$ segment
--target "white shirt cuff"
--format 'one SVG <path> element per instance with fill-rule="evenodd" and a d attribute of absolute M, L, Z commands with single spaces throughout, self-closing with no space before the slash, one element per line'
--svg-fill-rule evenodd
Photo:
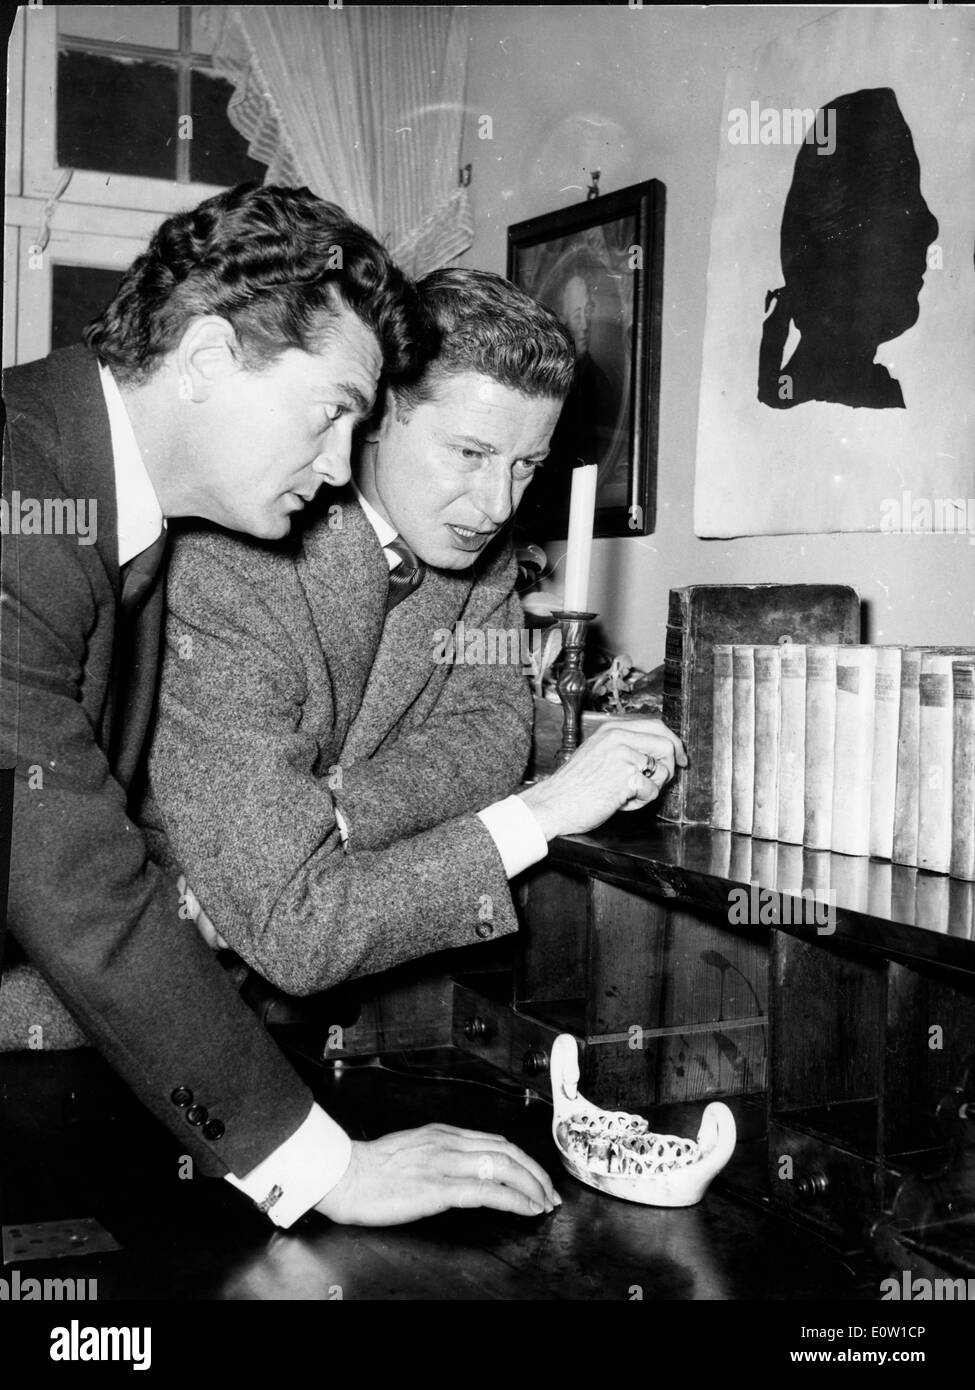
<path fill-rule="evenodd" d="M 513 878 L 547 856 L 548 843 L 535 815 L 524 799 L 515 794 L 482 810 L 478 814 L 494 841 L 508 878 Z"/>
<path fill-rule="evenodd" d="M 318 1105 L 313 1105 L 309 1115 L 296 1132 L 242 1179 L 226 1173 L 226 1180 L 250 1197 L 278 1226 L 287 1227 L 313 1208 L 344 1176 L 351 1160 L 351 1139 Z"/>

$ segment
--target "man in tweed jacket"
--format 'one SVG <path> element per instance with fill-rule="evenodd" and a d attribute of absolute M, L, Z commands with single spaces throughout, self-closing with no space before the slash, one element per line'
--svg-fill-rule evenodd
<path fill-rule="evenodd" d="M 156 809 L 149 812 L 216 930 L 253 968 L 288 993 L 306 994 L 441 948 L 462 945 L 516 929 L 507 879 L 544 856 L 549 838 L 571 827 L 532 811 L 532 793 L 511 796 L 525 769 L 533 708 L 520 664 L 445 663 L 443 635 L 462 620 L 466 633 L 519 630 L 522 622 L 507 524 L 544 455 L 574 368 L 571 343 L 552 315 L 506 281 L 478 271 L 435 271 L 419 287 L 440 335 L 439 356 L 419 381 L 389 391 L 383 419 L 359 449 L 354 488 L 329 495 L 294 549 L 273 550 L 232 535 L 203 531 L 182 538 L 170 572 L 167 652 L 150 771 Z M 386 615 L 393 540 L 399 535 L 429 567 L 419 587 Z M 660 726 L 653 731 L 660 768 L 643 799 L 654 793 L 673 767 L 675 743 Z M 586 808 L 593 826 L 608 812 Z"/>

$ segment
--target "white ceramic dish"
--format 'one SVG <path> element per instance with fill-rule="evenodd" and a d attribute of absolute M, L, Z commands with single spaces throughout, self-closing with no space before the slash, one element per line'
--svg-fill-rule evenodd
<path fill-rule="evenodd" d="M 553 1044 L 550 1067 L 553 1099 L 553 1138 L 564 1166 L 577 1180 L 616 1197 L 643 1204 L 671 1207 L 691 1206 L 701 1200 L 711 1181 L 729 1161 L 736 1143 L 736 1125 L 729 1107 L 718 1101 L 706 1106 L 696 1140 L 649 1133 L 646 1120 L 625 1113 L 603 1111 L 578 1094 L 579 1071 L 577 1043 L 573 1035 L 561 1034 Z M 642 1172 L 613 1171 L 621 1167 L 642 1168 Z M 596 1143 L 586 1142 L 588 1134 Z"/>

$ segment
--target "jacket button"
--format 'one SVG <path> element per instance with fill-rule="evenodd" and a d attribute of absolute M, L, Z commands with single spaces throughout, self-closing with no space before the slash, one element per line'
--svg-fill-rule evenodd
<path fill-rule="evenodd" d="M 193 1095 L 192 1091 L 184 1086 L 179 1086 L 171 1092 L 171 1100 L 174 1105 L 181 1108 L 188 1106 L 193 1102 Z"/>
<path fill-rule="evenodd" d="M 474 929 L 477 937 L 483 940 L 493 936 L 494 932 L 494 927 L 492 922 L 488 921 L 479 921 Z"/>
<path fill-rule="evenodd" d="M 203 1124 L 209 1119 L 209 1113 L 206 1107 L 196 1104 L 188 1109 L 185 1117 L 188 1123 L 194 1126 L 198 1126 Z"/>
<path fill-rule="evenodd" d="M 225 1132 L 225 1126 L 219 1119 L 212 1119 L 205 1124 L 202 1132 L 204 1136 L 208 1141 L 215 1142 L 222 1138 Z"/>

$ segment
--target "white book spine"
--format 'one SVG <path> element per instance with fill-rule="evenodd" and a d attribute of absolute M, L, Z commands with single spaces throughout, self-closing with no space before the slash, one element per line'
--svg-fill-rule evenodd
<path fill-rule="evenodd" d="M 834 852 L 866 856 L 869 851 L 870 829 L 870 800 L 873 757 L 876 662 L 876 649 L 868 646 L 844 647 L 837 648 L 836 670 L 835 748 L 831 835 L 831 847 Z"/>
<path fill-rule="evenodd" d="M 778 830 L 778 782 L 781 646 L 764 645 L 755 647 L 754 658 L 755 701 L 755 735 L 753 809 L 753 837 L 775 841 Z"/>
<path fill-rule="evenodd" d="M 894 818 L 898 745 L 898 731 L 902 650 L 897 647 L 877 648 L 873 760 L 871 786 L 869 854 L 874 857 L 890 860 L 893 850 Z"/>
<path fill-rule="evenodd" d="M 939 873 L 947 873 L 950 865 L 953 759 L 952 656 L 946 654 L 926 652 L 922 655 L 919 683 L 919 724 L 918 867 Z"/>
<path fill-rule="evenodd" d="M 825 645 L 807 647 L 805 771 L 804 784 L 804 827 L 803 844 L 810 849 L 822 850 L 831 848 L 832 799 L 835 745 L 836 673 L 836 647 Z"/>
<path fill-rule="evenodd" d="M 732 823 L 732 762 L 733 740 L 733 670 L 731 645 L 714 645 L 714 679 L 712 742 L 713 755 L 712 782 L 712 825 L 719 829 L 730 830 Z"/>
<path fill-rule="evenodd" d="M 733 649 L 733 762 L 732 785 L 732 831 L 751 836 L 753 821 L 755 705 L 754 670 L 754 646 L 736 645 Z"/>
<path fill-rule="evenodd" d="M 802 844 L 804 819 L 806 649 L 805 645 L 791 644 L 782 647 L 780 674 L 780 734 L 778 780 L 778 839 L 795 844 Z"/>

